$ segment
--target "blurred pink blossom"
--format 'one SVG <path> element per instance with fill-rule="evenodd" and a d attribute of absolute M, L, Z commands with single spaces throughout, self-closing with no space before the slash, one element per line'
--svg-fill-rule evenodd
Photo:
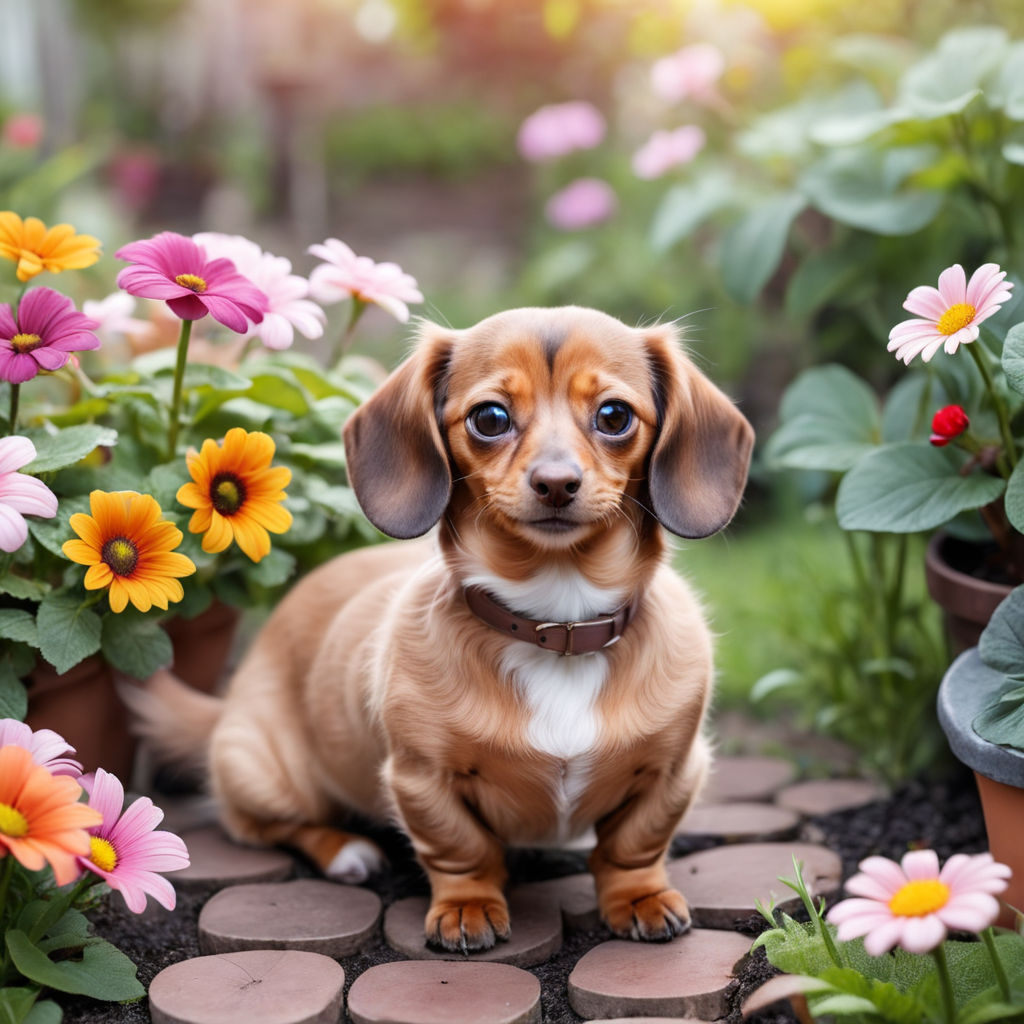
<path fill-rule="evenodd" d="M 549 222 L 555 227 L 565 231 L 578 230 L 598 224 L 610 218 L 617 211 L 618 201 L 615 192 L 607 182 L 594 178 L 579 178 L 549 198 L 545 208 L 545 214 Z"/>
<path fill-rule="evenodd" d="M 606 131 L 606 123 L 604 117 L 594 105 L 585 101 L 574 101 L 541 107 L 522 122 L 518 133 L 517 144 L 520 155 L 530 162 L 541 162 L 558 158 L 576 150 L 592 149 L 603 141 Z"/>
<path fill-rule="evenodd" d="M 651 68 L 650 80 L 652 90 L 659 98 L 672 103 L 688 98 L 700 104 L 717 100 L 716 84 L 725 69 L 725 59 L 721 51 L 710 43 L 702 42 L 687 46 L 673 54 L 657 60 Z"/>
<path fill-rule="evenodd" d="M 150 322 L 132 316 L 137 304 L 136 298 L 126 292 L 117 291 L 100 300 L 84 300 L 82 310 L 84 314 L 97 322 L 96 332 L 106 335 L 142 335 L 150 333 L 153 329 Z"/>
<path fill-rule="evenodd" d="M 41 142 L 43 134 L 43 120 L 38 114 L 27 112 L 21 112 L 10 115 L 4 122 L 2 132 L 2 143 L 16 149 L 36 149 Z"/>
<path fill-rule="evenodd" d="M 637 177 L 648 180 L 660 177 L 672 168 L 691 162 L 706 144 L 706 134 L 699 125 L 686 125 L 670 131 L 656 131 L 644 145 L 634 153 L 632 167 Z"/>
<path fill-rule="evenodd" d="M 30 439 L 16 434 L 0 439 L 0 550 L 10 553 L 19 549 L 27 540 L 27 526 L 24 516 L 29 514 L 51 519 L 56 515 L 58 507 L 57 499 L 50 489 L 38 478 L 18 472 L 36 458 L 36 448 Z M 28 743 L 21 744 L 36 753 Z M 5 738 L 4 743 L 16 742 Z"/>
<path fill-rule="evenodd" d="M 29 750 L 36 764 L 45 767 L 54 775 L 66 775 L 76 779 L 82 775 L 82 764 L 71 757 L 76 751 L 58 733 L 46 728 L 33 731 L 30 726 L 16 719 L 5 718 L 0 720 L 0 746 L 15 745 Z M 56 498 L 52 504 L 55 512 L 57 507 Z"/>

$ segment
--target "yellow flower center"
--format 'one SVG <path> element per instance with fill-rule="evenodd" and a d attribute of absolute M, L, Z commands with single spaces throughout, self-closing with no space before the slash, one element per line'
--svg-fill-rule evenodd
<path fill-rule="evenodd" d="M 138 560 L 138 549 L 132 541 L 123 537 L 115 537 L 105 542 L 102 548 L 101 555 L 102 559 L 116 575 L 124 577 L 130 576 L 136 567 Z"/>
<path fill-rule="evenodd" d="M 30 333 L 17 333 L 10 341 L 15 352 L 22 353 L 26 353 L 32 351 L 42 343 L 42 339 L 39 335 Z"/>
<path fill-rule="evenodd" d="M 950 895 L 949 887 L 936 879 L 913 880 L 902 886 L 891 898 L 888 905 L 894 915 L 902 917 L 914 917 L 923 916 L 934 912 L 946 905 Z"/>
<path fill-rule="evenodd" d="M 238 512 L 245 502 L 246 492 L 243 482 L 232 474 L 223 473 L 215 476 L 211 482 L 210 491 L 211 502 L 216 510 L 223 515 L 232 515 Z"/>
<path fill-rule="evenodd" d="M 175 276 L 175 282 L 181 286 L 191 290 L 197 293 L 202 293 L 206 291 L 207 287 L 206 281 L 200 276 L 188 273 L 184 273 Z"/>
<path fill-rule="evenodd" d="M 93 863 L 102 870 L 109 872 L 114 870 L 118 861 L 116 852 L 112 844 L 107 840 L 97 836 L 90 836 L 90 858 Z"/>
<path fill-rule="evenodd" d="M 956 303 L 944 312 L 937 322 L 937 328 L 940 333 L 947 336 L 952 335 L 972 322 L 976 313 L 975 306 L 965 303 Z"/>
<path fill-rule="evenodd" d="M 14 807 L 4 803 L 0 803 L 0 834 L 16 838 L 24 837 L 29 832 L 29 825 L 27 820 L 21 812 Z"/>

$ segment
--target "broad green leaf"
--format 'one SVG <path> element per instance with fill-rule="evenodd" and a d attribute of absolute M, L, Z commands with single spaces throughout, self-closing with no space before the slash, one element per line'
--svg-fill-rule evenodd
<path fill-rule="evenodd" d="M 245 393 L 246 398 L 290 413 L 295 416 L 305 416 L 309 410 L 308 397 L 287 371 L 281 370 L 275 373 L 266 372 L 253 376 L 251 387 Z"/>
<path fill-rule="evenodd" d="M 1001 66 L 986 89 L 986 100 L 994 107 L 1001 108 L 1008 118 L 1015 121 L 1024 120 L 1024 41 L 1018 41 L 1011 44 L 1007 49 Z"/>
<path fill-rule="evenodd" d="M 0 608 L 0 639 L 13 640 L 28 644 L 34 647 L 38 646 L 36 623 L 33 615 L 27 611 L 22 609 Z"/>
<path fill-rule="evenodd" d="M 948 449 L 911 442 L 884 446 L 862 458 L 844 477 L 839 486 L 836 505 L 840 525 L 843 529 L 903 533 L 929 530 L 941 525 L 962 511 L 987 505 L 1002 494 L 1005 484 L 1001 479 L 981 473 L 960 474 L 962 458 Z"/>
<path fill-rule="evenodd" d="M 317 444 L 295 443 L 288 447 L 288 455 L 304 461 L 308 461 L 326 469 L 343 469 L 346 464 L 345 446 L 341 440 Z"/>
<path fill-rule="evenodd" d="M 8 658 L 3 658 L 0 662 L 0 718 L 13 718 L 23 721 L 27 713 L 27 693 L 24 683 L 19 679 Z"/>
<path fill-rule="evenodd" d="M 794 317 L 804 317 L 814 312 L 849 288 L 864 271 L 865 261 L 864 247 L 848 239 L 845 245 L 823 252 L 811 252 L 806 255 L 791 278 L 786 293 L 785 301 L 787 313 Z"/>
<path fill-rule="evenodd" d="M 870 1013 L 875 1012 L 875 1004 L 868 998 L 844 994 L 826 996 L 813 1002 L 815 1015 L 833 1014 L 837 1016 Z"/>
<path fill-rule="evenodd" d="M 14 598 L 38 602 L 51 588 L 50 584 L 42 580 L 29 579 L 9 572 L 0 576 L 0 593 L 6 594 Z"/>
<path fill-rule="evenodd" d="M 1024 395 L 1024 323 L 1018 323 L 1007 332 L 1004 342 L 1001 361 L 1003 370 L 1010 385 L 1018 394 Z"/>
<path fill-rule="evenodd" d="M 269 588 L 281 585 L 291 577 L 295 569 L 296 560 L 294 556 L 278 548 L 274 547 L 260 562 L 248 569 L 246 575 L 254 582 L 261 586 Z"/>
<path fill-rule="evenodd" d="M 0 1024 L 24 1024 L 28 1019 L 30 1013 L 40 993 L 39 989 L 16 986 L 5 986 L 0 989 Z"/>
<path fill-rule="evenodd" d="M 184 390 L 191 390 L 207 387 L 215 391 L 242 392 L 246 391 L 251 383 L 249 379 L 222 367 L 206 364 L 194 363 L 190 362 L 186 366 L 183 383 Z"/>
<path fill-rule="evenodd" d="M 31 437 L 36 448 L 36 458 L 24 468 L 26 473 L 39 474 L 64 468 L 76 464 L 100 446 L 111 447 L 117 443 L 117 430 L 93 424 L 82 424 L 66 427 L 53 436 L 32 432 Z"/>
<path fill-rule="evenodd" d="M 137 679 L 145 679 L 158 669 L 171 663 L 173 659 L 173 647 L 169 637 L 157 620 L 131 610 L 127 610 L 119 614 L 104 616 L 101 637 L 101 648 L 104 658 L 120 671 Z"/>
<path fill-rule="evenodd" d="M 775 271 L 782 256 L 791 225 L 806 204 L 804 197 L 797 193 L 787 193 L 767 200 L 749 211 L 725 233 L 719 256 L 724 286 L 732 298 L 739 302 L 752 302 Z"/>
<path fill-rule="evenodd" d="M 295 377 L 315 400 L 330 397 L 340 397 L 346 399 L 354 405 L 358 405 L 363 398 L 353 389 L 329 378 L 324 371 L 302 366 L 295 366 L 291 368 Z"/>
<path fill-rule="evenodd" d="M 55 962 L 30 942 L 24 932 L 12 929 L 6 936 L 7 947 L 15 966 L 22 975 L 38 984 L 63 992 L 82 995 L 109 1001 L 124 1001 L 138 999 L 145 995 L 145 990 L 136 977 L 137 968 L 130 959 L 105 940 L 93 940 L 82 950 L 82 960 L 64 960 Z"/>
<path fill-rule="evenodd" d="M 61 1024 L 63 1017 L 63 1012 L 58 1004 L 51 1000 L 44 1000 L 35 1003 L 25 1020 L 23 1024 Z"/>
<path fill-rule="evenodd" d="M 1017 463 L 1008 481 L 1005 496 L 1005 510 L 1010 523 L 1016 530 L 1024 532 L 1024 459 Z"/>
<path fill-rule="evenodd" d="M 973 719 L 972 727 L 977 734 L 992 743 L 1024 750 L 1024 684 L 1002 690 L 996 703 L 987 707 Z"/>
<path fill-rule="evenodd" d="M 650 244 L 655 253 L 664 253 L 680 241 L 688 237 L 712 215 L 734 201 L 735 185 L 732 175 L 715 168 L 687 184 L 673 186 L 664 195 L 654 215 L 650 232 Z"/>
<path fill-rule="evenodd" d="M 992 669 L 1010 676 L 1024 678 L 1024 585 L 1014 589 L 999 605 L 982 633 L 979 643 L 979 654 L 983 662 Z"/>
<path fill-rule="evenodd" d="M 101 618 L 94 610 L 85 607 L 81 601 L 72 595 L 51 593 L 44 598 L 39 607 L 37 623 L 40 652 L 58 673 L 63 673 L 100 649 Z"/>
<path fill-rule="evenodd" d="M 750 701 L 756 703 L 781 690 L 799 688 L 804 682 L 804 675 L 792 669 L 777 669 L 759 678 L 751 688 L 749 694 Z"/>
<path fill-rule="evenodd" d="M 62 549 L 63 543 L 75 536 L 69 524 L 72 515 L 78 513 L 90 513 L 90 504 L 88 496 L 82 495 L 76 497 L 61 500 L 57 516 L 51 519 L 40 519 L 32 516 L 27 520 L 30 534 L 44 548 L 62 560 L 66 558 Z M 85 571 L 83 566 L 82 570 L 83 576 Z"/>

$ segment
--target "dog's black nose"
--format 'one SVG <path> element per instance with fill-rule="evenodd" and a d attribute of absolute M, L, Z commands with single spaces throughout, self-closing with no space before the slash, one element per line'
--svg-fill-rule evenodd
<path fill-rule="evenodd" d="M 556 508 L 562 508 L 572 501 L 581 484 L 581 472 L 578 466 L 567 462 L 544 462 L 535 466 L 530 473 L 529 482 L 531 487 L 543 504 Z"/>

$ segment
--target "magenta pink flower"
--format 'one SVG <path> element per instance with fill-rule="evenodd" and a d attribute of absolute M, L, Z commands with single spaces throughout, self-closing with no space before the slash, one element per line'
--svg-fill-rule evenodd
<path fill-rule="evenodd" d="M 380 306 L 402 323 L 408 322 L 409 315 L 408 302 L 418 303 L 424 301 L 415 279 L 393 262 L 376 263 L 370 258 L 356 255 L 350 247 L 336 238 L 329 238 L 323 243 L 310 246 L 308 252 L 328 262 L 315 267 L 309 278 L 310 293 L 318 302 L 331 303 L 351 298 Z"/>
<path fill-rule="evenodd" d="M 24 515 L 33 515 L 49 518 L 55 517 L 58 506 L 57 498 L 41 480 L 18 471 L 36 458 L 36 449 L 31 440 L 18 434 L 0 439 L 0 550 L 10 553 L 19 549 L 27 539 L 27 526 Z"/>
<path fill-rule="evenodd" d="M 556 159 L 574 151 L 594 148 L 603 141 L 606 131 L 606 122 L 599 110 L 589 102 L 583 100 L 542 106 L 522 122 L 517 137 L 518 150 L 523 158 L 532 162 L 541 162 Z"/>
<path fill-rule="evenodd" d="M 133 295 L 164 300 L 175 315 L 184 320 L 200 319 L 209 313 L 214 319 L 238 333 L 245 333 L 251 323 L 260 323 L 268 302 L 265 294 L 240 273 L 229 259 L 209 259 L 204 250 L 191 239 L 172 232 L 163 232 L 150 239 L 131 243 L 116 251 L 115 256 L 134 264 L 121 270 L 117 279 L 117 285 Z"/>
<path fill-rule="evenodd" d="M 871 956 L 880 956 L 898 945 L 906 951 L 917 954 L 928 952 L 945 940 L 948 929 L 980 932 L 992 924 L 998 916 L 999 904 L 994 895 L 1005 890 L 1011 871 L 1009 867 L 995 861 L 989 853 L 976 855 L 954 854 L 940 870 L 938 857 L 933 850 L 916 850 L 904 855 L 900 864 L 880 856 L 869 857 L 860 863 L 860 872 L 847 881 L 846 890 L 859 898 L 845 900 L 835 905 L 826 918 L 837 927 L 837 936 L 842 941 L 864 936 L 864 948 Z"/>
<path fill-rule="evenodd" d="M 43 130 L 43 121 L 39 115 L 29 112 L 17 112 L 12 114 L 5 120 L 2 130 L 2 142 L 16 149 L 34 149 L 42 142 Z"/>
<path fill-rule="evenodd" d="M 650 78 L 652 91 L 663 100 L 673 103 L 688 98 L 700 103 L 712 102 L 717 98 L 716 85 L 725 68 L 725 60 L 721 50 L 707 42 L 689 45 L 673 54 L 660 59 L 652 65 Z"/>
<path fill-rule="evenodd" d="M 60 369 L 68 362 L 71 352 L 98 348 L 99 340 L 93 332 L 98 324 L 75 309 L 72 300 L 49 288 L 39 287 L 28 290 L 22 298 L 16 312 L 7 304 L 0 305 L 0 379 L 19 384 L 36 376 L 40 370 L 54 371 Z"/>
<path fill-rule="evenodd" d="M 121 782 L 113 775 L 100 768 L 91 776 L 83 776 L 80 782 L 89 794 L 89 806 L 103 814 L 103 824 L 90 829 L 91 851 L 89 856 L 78 856 L 81 866 L 100 876 L 112 888 L 120 891 L 129 910 L 138 914 L 145 909 L 147 893 L 170 911 L 175 905 L 175 893 L 172 885 L 158 873 L 183 869 L 190 864 L 188 852 L 183 839 L 168 831 L 153 831 L 165 815 L 148 797 L 139 797 L 122 812 L 124 792 Z"/>
<path fill-rule="evenodd" d="M 634 153 L 632 164 L 633 170 L 637 177 L 647 180 L 658 178 L 674 167 L 687 164 L 693 160 L 706 144 L 706 134 L 699 125 L 685 125 L 671 131 L 656 131 L 642 147 Z"/>
<path fill-rule="evenodd" d="M 960 345 L 974 342 L 979 336 L 979 324 L 999 310 L 1002 303 L 1009 299 L 1013 285 L 1004 281 L 1006 274 L 997 264 L 988 263 L 975 270 L 968 283 L 963 266 L 955 264 L 940 273 L 938 289 L 928 286 L 920 286 L 911 291 L 903 305 L 908 311 L 917 314 L 919 318 L 904 321 L 891 329 L 887 348 L 908 365 L 917 354 L 927 363 L 941 347 L 952 356 Z"/>
<path fill-rule="evenodd" d="M 545 215 L 553 226 L 566 231 L 577 230 L 592 226 L 607 220 L 615 213 L 618 204 L 616 194 L 609 184 L 599 179 L 581 177 L 550 197 L 545 208 Z"/>
<path fill-rule="evenodd" d="M 82 775 L 82 764 L 70 757 L 76 751 L 59 734 L 49 729 L 41 729 L 34 731 L 26 724 L 16 719 L 6 718 L 0 720 L 0 747 L 15 745 L 28 750 L 36 764 L 46 768 L 54 775 L 66 775 L 76 779 Z"/>

